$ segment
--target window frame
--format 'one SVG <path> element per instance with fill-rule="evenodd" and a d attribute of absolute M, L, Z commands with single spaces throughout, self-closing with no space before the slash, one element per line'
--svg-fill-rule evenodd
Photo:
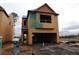
<path fill-rule="evenodd" d="M 52 23 L 51 20 L 51 15 L 46 15 L 40 14 L 40 22 L 43 23 Z M 44 20 L 44 18 L 45 18 L 45 19 Z M 49 19 L 46 19 L 47 18 Z"/>

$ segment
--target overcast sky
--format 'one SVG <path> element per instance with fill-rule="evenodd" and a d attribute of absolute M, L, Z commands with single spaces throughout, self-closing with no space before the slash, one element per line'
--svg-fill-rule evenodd
<path fill-rule="evenodd" d="M 20 31 L 21 27 L 21 19 L 22 15 L 27 15 L 27 11 L 32 9 L 36 9 L 37 8 L 45 3 L 49 3 L 47 4 L 55 11 L 60 14 L 58 18 L 59 24 L 59 30 L 61 34 L 63 33 L 64 34 L 68 33 L 67 34 L 69 33 L 74 34 L 78 34 L 79 32 L 79 0 L 0 0 L 0 4 L 4 9 L 5 7 L 5 9 L 9 15 L 11 12 L 16 12 L 19 16 L 20 17 L 16 24 L 16 32 L 17 36 L 19 32 L 20 33 L 21 29 Z"/>

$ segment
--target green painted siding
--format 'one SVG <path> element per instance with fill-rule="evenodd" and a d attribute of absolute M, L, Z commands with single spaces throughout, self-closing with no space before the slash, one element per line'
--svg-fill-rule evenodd
<path fill-rule="evenodd" d="M 43 28 L 43 24 L 41 23 L 40 22 L 40 15 L 41 14 L 37 13 L 36 25 L 36 28 Z"/>
<path fill-rule="evenodd" d="M 36 13 L 30 13 L 30 26 L 31 28 L 35 28 L 36 22 Z"/>
<path fill-rule="evenodd" d="M 41 23 L 40 22 L 40 14 L 38 13 L 30 13 L 30 27 L 33 28 L 43 28 L 43 24 Z"/>
<path fill-rule="evenodd" d="M 36 26 L 36 28 L 43 28 L 43 25 L 41 23 L 37 23 Z"/>

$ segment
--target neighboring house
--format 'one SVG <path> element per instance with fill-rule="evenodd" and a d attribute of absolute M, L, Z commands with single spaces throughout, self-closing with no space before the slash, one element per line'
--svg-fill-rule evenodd
<path fill-rule="evenodd" d="M 23 17 L 22 20 L 22 37 L 25 37 L 26 36 L 27 43 L 30 45 L 37 43 L 59 43 L 59 38 L 58 23 L 58 15 L 60 14 L 58 14 L 53 10 L 45 3 L 45 4 L 38 8 L 33 10 L 29 10 L 27 16 L 28 17 Z"/>
<path fill-rule="evenodd" d="M 13 17 L 8 15 L 4 9 L 0 6 L 0 37 L 2 37 L 2 41 L 5 42 L 7 42 L 12 41 L 13 37 Z"/>

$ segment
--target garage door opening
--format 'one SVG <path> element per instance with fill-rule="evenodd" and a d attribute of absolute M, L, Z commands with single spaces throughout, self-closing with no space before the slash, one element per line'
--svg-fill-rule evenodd
<path fill-rule="evenodd" d="M 56 33 L 33 33 L 33 44 L 41 43 L 45 42 L 43 43 L 53 43 L 51 44 L 56 43 Z"/>

